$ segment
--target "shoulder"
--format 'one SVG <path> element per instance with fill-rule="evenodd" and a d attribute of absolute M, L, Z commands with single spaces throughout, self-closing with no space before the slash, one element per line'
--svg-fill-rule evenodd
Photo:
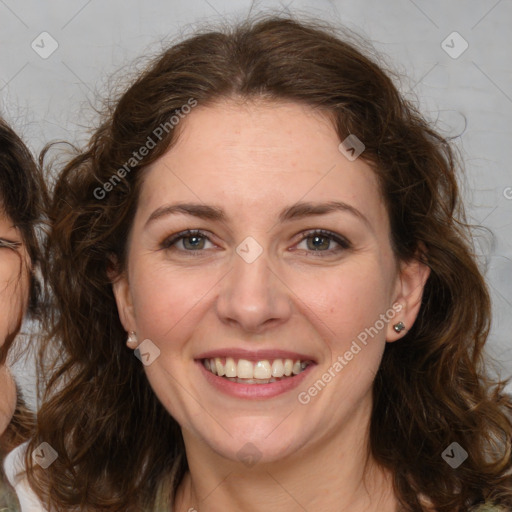
<path fill-rule="evenodd" d="M 25 468 L 24 459 L 28 441 L 17 447 L 8 454 L 5 459 L 3 465 L 5 474 L 10 484 L 14 489 L 20 504 L 20 508 L 21 512 L 47 512 L 38 498 L 30 487 L 24 474 Z"/>

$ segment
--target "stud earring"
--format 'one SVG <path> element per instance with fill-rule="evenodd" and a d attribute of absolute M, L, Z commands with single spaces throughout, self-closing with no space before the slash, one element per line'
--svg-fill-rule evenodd
<path fill-rule="evenodd" d="M 401 321 L 393 325 L 393 330 L 394 328 L 395 332 L 399 333 L 405 329 L 405 324 Z"/>
<path fill-rule="evenodd" d="M 130 331 L 128 335 L 127 342 L 127 343 L 131 344 L 135 344 L 138 343 L 138 339 L 135 331 Z"/>

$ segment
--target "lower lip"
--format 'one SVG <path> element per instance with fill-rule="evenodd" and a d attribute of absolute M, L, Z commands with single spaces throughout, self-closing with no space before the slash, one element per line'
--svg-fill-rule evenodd
<path fill-rule="evenodd" d="M 312 369 L 315 364 L 311 364 L 304 370 L 300 373 L 292 377 L 288 377 L 282 380 L 271 383 L 263 384 L 243 384 L 230 381 L 226 378 L 215 375 L 205 368 L 203 362 L 198 360 L 196 361 L 207 381 L 220 391 L 228 395 L 239 398 L 252 399 L 264 399 L 274 397 L 290 391 L 298 386 Z"/>

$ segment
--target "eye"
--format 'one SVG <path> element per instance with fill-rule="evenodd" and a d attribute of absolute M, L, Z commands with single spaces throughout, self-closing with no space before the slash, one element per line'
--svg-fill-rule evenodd
<path fill-rule="evenodd" d="M 314 230 L 303 234 L 299 244 L 306 241 L 306 251 L 315 253 L 315 256 L 331 255 L 351 248 L 352 246 L 348 240 L 334 233 L 324 230 Z M 206 243 L 213 244 L 205 233 L 200 230 L 187 230 L 170 236 L 160 244 L 161 249 L 168 250 L 176 250 L 193 255 L 199 254 L 204 251 Z M 329 248 L 333 243 L 337 245 L 337 248 Z"/>
<path fill-rule="evenodd" d="M 162 242 L 161 247 L 163 249 L 175 249 L 194 254 L 197 252 L 201 252 L 205 247 L 205 241 L 212 243 L 206 234 L 199 230 L 187 230 L 173 235 Z M 179 247 L 180 243 L 182 247 Z"/>
<path fill-rule="evenodd" d="M 331 232 L 324 230 L 315 230 L 303 234 L 300 243 L 306 241 L 306 250 L 317 254 L 314 255 L 322 257 L 325 255 L 331 255 L 351 248 L 350 242 L 343 237 Z M 339 246 L 334 249 L 329 249 L 329 247 L 333 242 Z"/>

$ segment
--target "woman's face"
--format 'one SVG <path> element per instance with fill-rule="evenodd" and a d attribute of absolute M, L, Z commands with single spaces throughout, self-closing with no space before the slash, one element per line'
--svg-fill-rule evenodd
<path fill-rule="evenodd" d="M 183 131 L 175 147 L 147 169 L 130 237 L 126 273 L 113 285 L 124 329 L 136 331 L 147 377 L 157 397 L 181 426 L 188 450 L 197 445 L 235 461 L 252 457 L 271 462 L 312 448 L 354 429 L 367 428 L 370 416 L 372 384 L 387 342 L 403 337 L 392 329 L 399 320 L 410 328 L 417 314 L 428 270 L 416 263 L 398 264 L 391 249 L 389 220 L 373 170 L 360 158 L 351 161 L 338 149 L 339 141 L 331 124 L 321 114 L 299 104 L 254 102 L 243 105 L 227 101 L 211 107 L 198 107 L 183 121 Z M 237 377 L 216 376 L 204 366 L 216 358 L 217 372 Z M 201 231 L 173 241 L 171 237 L 189 229 Z"/>
<path fill-rule="evenodd" d="M 22 240 L 20 232 L 4 214 L 0 213 L 0 307 L 1 311 L 0 322 L 0 348 L 4 345 L 6 341 L 19 331 L 23 315 L 27 305 L 29 292 L 29 274 L 28 269 L 29 257 Z M 0 368 L 0 434 L 4 432 L 11 419 L 14 412 L 16 401 L 16 391 L 14 382 L 7 367 L 3 364 Z"/>

